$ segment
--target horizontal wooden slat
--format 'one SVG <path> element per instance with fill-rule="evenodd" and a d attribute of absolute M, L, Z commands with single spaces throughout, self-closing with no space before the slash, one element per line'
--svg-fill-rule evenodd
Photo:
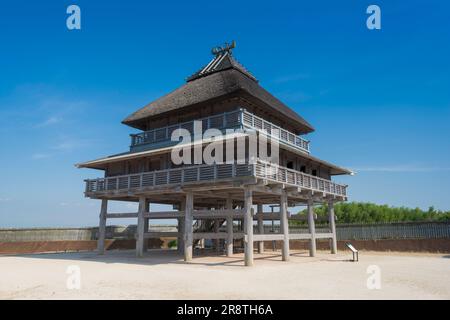
<path fill-rule="evenodd" d="M 194 218 L 225 218 L 229 216 L 235 217 L 236 218 L 243 217 L 244 211 L 246 210 L 240 209 L 225 209 L 221 210 L 194 210 L 193 213 Z"/>
<path fill-rule="evenodd" d="M 333 234 L 331 233 L 316 233 L 316 236 L 315 234 L 316 239 L 326 239 L 333 238 Z"/>
<path fill-rule="evenodd" d="M 178 237 L 178 232 L 147 232 L 149 233 L 144 233 L 144 238 L 154 238 L 171 237 Z"/>
<path fill-rule="evenodd" d="M 159 212 L 148 212 L 144 213 L 144 217 L 146 218 L 155 219 L 170 219 L 182 217 L 184 216 L 184 211 L 163 211 Z"/>
<path fill-rule="evenodd" d="M 138 213 L 109 213 L 105 216 L 108 218 L 136 218 L 138 215 Z"/>
<path fill-rule="evenodd" d="M 228 235 L 226 234 L 228 233 L 220 232 L 216 233 L 212 232 L 205 232 L 203 233 L 193 233 L 193 238 L 196 239 L 226 239 Z"/>
<path fill-rule="evenodd" d="M 302 240 L 311 239 L 311 234 L 309 233 L 294 234 L 290 233 L 289 235 L 289 239 L 292 240 Z"/>
<path fill-rule="evenodd" d="M 269 241 L 278 240 L 282 240 L 284 239 L 284 235 L 282 234 L 254 234 L 253 237 L 253 241 Z"/>

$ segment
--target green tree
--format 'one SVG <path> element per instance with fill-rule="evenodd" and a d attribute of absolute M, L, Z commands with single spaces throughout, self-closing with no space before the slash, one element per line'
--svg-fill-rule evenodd
<path fill-rule="evenodd" d="M 419 208 L 393 207 L 386 205 L 378 205 L 373 203 L 359 202 L 351 202 L 349 203 L 339 203 L 335 205 L 335 212 L 338 223 L 377 223 L 396 222 L 419 221 L 450 221 L 450 211 L 441 211 L 437 210 L 432 206 L 426 211 L 422 210 Z M 320 220 L 326 220 L 327 216 L 327 205 L 324 205 L 315 207 L 315 212 L 318 216 Z M 306 215 L 306 209 L 299 212 L 302 215 Z M 297 221 L 293 224 L 305 224 L 305 221 L 299 222 Z"/>

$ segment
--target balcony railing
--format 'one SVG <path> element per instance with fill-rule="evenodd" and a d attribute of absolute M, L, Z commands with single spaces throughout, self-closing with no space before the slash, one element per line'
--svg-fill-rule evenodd
<path fill-rule="evenodd" d="M 220 130 L 238 128 L 247 128 L 257 130 L 277 139 L 293 147 L 309 153 L 309 141 L 308 141 L 257 116 L 243 109 L 237 110 L 195 120 L 202 122 L 202 133 L 209 129 L 214 128 Z M 137 148 L 144 145 L 167 143 L 171 142 L 171 134 L 177 129 L 186 129 L 193 134 L 194 128 L 194 121 L 189 121 L 178 124 L 155 129 L 136 134 L 131 134 L 131 148 Z"/>
<path fill-rule="evenodd" d="M 314 191 L 320 191 L 335 195 L 346 196 L 346 190 L 347 186 L 338 184 L 326 179 L 311 175 L 264 161 L 258 160 L 256 164 L 256 176 L 264 179 L 300 187 Z"/>
<path fill-rule="evenodd" d="M 248 177 L 254 177 L 299 187 L 310 190 L 317 191 L 321 191 L 329 194 L 341 196 L 346 196 L 346 186 L 337 184 L 331 181 L 259 160 L 254 164 L 247 163 L 241 164 L 237 163 L 229 164 L 200 165 L 133 174 L 86 180 L 86 194 L 111 191 L 125 191 L 150 187 L 161 187 L 173 185 L 184 185 L 201 182 L 209 182 L 213 183 L 218 180 L 224 179 Z"/>
<path fill-rule="evenodd" d="M 171 141 L 171 136 L 174 131 L 178 129 L 185 129 L 192 133 L 194 132 L 194 121 L 189 121 L 174 125 L 155 129 L 136 134 L 131 134 L 131 145 L 132 147 L 145 144 L 151 144 Z M 202 133 L 209 129 L 213 128 L 221 130 L 224 129 L 239 128 L 242 124 L 241 117 L 242 119 L 242 110 L 234 110 L 236 111 L 227 112 L 208 117 L 197 119 L 195 121 L 202 121 Z"/>
<path fill-rule="evenodd" d="M 272 137 L 276 138 L 281 141 L 309 153 L 309 141 L 306 140 L 276 125 L 250 113 L 244 110 L 242 119 L 244 127 L 248 127 L 263 132 Z"/>

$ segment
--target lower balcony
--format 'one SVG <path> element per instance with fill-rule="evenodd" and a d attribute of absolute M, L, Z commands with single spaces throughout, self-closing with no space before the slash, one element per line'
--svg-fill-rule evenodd
<path fill-rule="evenodd" d="M 287 187 L 298 187 L 298 192 L 305 191 L 309 191 L 321 193 L 325 196 L 330 196 L 337 197 L 341 200 L 346 200 L 347 192 L 347 186 L 335 183 L 329 180 L 314 176 L 259 160 L 255 163 L 247 163 L 241 164 L 237 163 L 229 164 L 199 165 L 125 175 L 94 179 L 85 180 L 86 184 L 85 195 L 89 197 L 100 197 L 103 195 L 118 195 L 140 193 L 157 189 L 162 190 L 177 187 L 185 187 L 199 185 L 214 186 L 227 181 L 236 186 L 233 182 L 251 180 L 254 184 L 273 185 L 283 185 Z"/>

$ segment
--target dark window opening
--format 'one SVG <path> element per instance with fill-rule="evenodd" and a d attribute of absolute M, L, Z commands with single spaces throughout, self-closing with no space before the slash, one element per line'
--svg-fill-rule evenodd
<path fill-rule="evenodd" d="M 288 163 L 287 161 L 287 168 L 292 169 L 293 169 L 293 161 L 289 161 Z"/>
<path fill-rule="evenodd" d="M 317 171 L 318 170 L 314 169 L 313 168 L 312 173 L 313 176 L 317 176 Z"/>
<path fill-rule="evenodd" d="M 304 173 L 306 173 L 306 166 L 302 165 L 304 166 L 301 166 L 300 171 Z"/>

